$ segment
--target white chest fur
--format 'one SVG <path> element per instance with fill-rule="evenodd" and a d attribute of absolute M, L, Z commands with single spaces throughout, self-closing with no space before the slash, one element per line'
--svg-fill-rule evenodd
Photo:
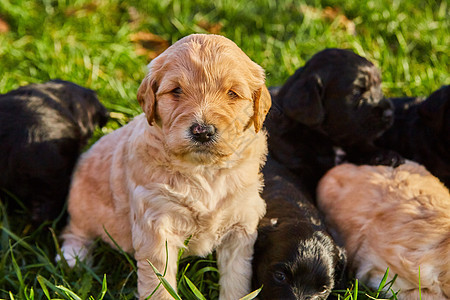
<path fill-rule="evenodd" d="M 159 234 L 177 241 L 178 246 L 182 247 L 185 240 L 190 237 L 187 254 L 203 256 L 209 253 L 220 244 L 225 235 L 233 230 L 246 230 L 246 228 L 253 228 L 264 212 L 265 206 L 258 193 L 261 183 L 258 177 L 253 181 L 241 180 L 245 177 L 235 176 L 239 170 L 216 170 L 212 172 L 195 173 L 188 176 L 173 173 L 167 183 L 151 183 L 144 186 L 136 186 L 131 195 L 133 220 L 148 228 L 150 234 Z"/>
<path fill-rule="evenodd" d="M 186 239 L 191 237 L 188 247 L 188 253 L 202 256 L 209 253 L 218 246 L 226 235 L 235 230 L 243 232 L 254 232 L 259 220 L 265 212 L 265 204 L 259 195 L 263 180 L 258 174 L 262 158 L 266 151 L 264 134 L 262 133 L 252 140 L 253 144 L 246 149 L 246 155 L 242 157 L 236 155 L 234 164 L 224 166 L 210 165 L 182 164 L 166 153 L 161 133 L 155 128 L 148 128 L 144 130 L 133 130 L 127 144 L 126 164 L 141 165 L 146 167 L 132 169 L 125 177 L 128 195 L 124 196 L 128 198 L 132 227 L 138 226 L 139 228 L 131 228 L 133 237 L 133 246 L 135 250 L 143 246 L 146 238 L 157 239 L 154 243 L 162 244 L 166 238 L 179 248 L 183 247 Z M 145 236 L 135 236 L 135 232 L 142 232 Z"/>

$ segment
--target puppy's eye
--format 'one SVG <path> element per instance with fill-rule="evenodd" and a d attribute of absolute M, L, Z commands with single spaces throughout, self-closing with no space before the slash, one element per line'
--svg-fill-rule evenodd
<path fill-rule="evenodd" d="M 358 99 L 362 97 L 362 96 L 366 91 L 366 89 L 362 87 L 355 87 L 353 91 L 353 95 L 354 99 Z"/>
<path fill-rule="evenodd" d="M 234 99 L 238 97 L 238 96 L 234 91 L 230 90 L 227 92 L 227 95 L 232 99 Z"/>
<path fill-rule="evenodd" d="M 365 89 L 361 88 L 356 88 L 354 92 L 353 93 L 353 100 L 352 98 L 355 108 L 358 108 L 364 104 L 365 99 L 363 96 L 364 92 L 365 94 Z"/>
<path fill-rule="evenodd" d="M 275 271 L 273 274 L 274 280 L 279 283 L 284 283 L 286 281 L 286 277 L 285 273 L 284 273 L 280 271 Z"/>
<path fill-rule="evenodd" d="M 324 289 L 319 293 L 322 295 L 326 294 L 328 291 L 328 287 L 326 286 L 321 287 Z"/>
<path fill-rule="evenodd" d="M 172 94 L 177 95 L 177 96 L 182 94 L 183 92 L 182 88 L 180 87 L 178 87 L 176 88 L 171 91 Z"/>

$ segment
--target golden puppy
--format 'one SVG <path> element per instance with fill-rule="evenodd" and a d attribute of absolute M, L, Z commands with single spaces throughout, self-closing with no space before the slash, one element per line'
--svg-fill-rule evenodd
<path fill-rule="evenodd" d="M 318 187 L 318 205 L 326 214 L 327 222 L 340 234 L 344 241 L 349 260 L 358 278 L 372 288 L 377 288 L 383 277 L 387 267 L 389 267 L 389 280 L 396 274 L 399 274 L 393 286 L 394 291 L 400 290 L 398 299 L 419 300 L 419 267 L 420 269 L 420 283 L 422 299 L 450 299 L 450 194 L 443 184 L 422 166 L 411 161 L 396 168 L 384 166 L 359 166 L 344 164 L 331 169 L 321 180 Z"/>
<path fill-rule="evenodd" d="M 259 172 L 266 155 L 266 135 L 260 128 L 271 103 L 270 96 L 265 86 L 263 69 L 251 60 L 231 41 L 221 36 L 194 34 L 181 39 L 150 63 L 149 72 L 138 90 L 138 100 L 145 113 L 137 117 L 127 125 L 100 139 L 80 160 L 72 182 L 68 207 L 70 221 L 62 237 L 64 241 L 62 250 L 69 265 L 74 265 L 77 257 L 83 259 L 92 240 L 98 237 L 113 245 L 104 228 L 124 250 L 134 254 L 138 267 L 138 292 L 141 299 L 145 298 L 155 289 L 159 282 L 146 260 L 150 261 L 160 270 L 164 270 L 166 259 L 166 241 L 168 249 L 168 263 L 166 279 L 176 288 L 177 254 L 187 238 L 191 237 L 187 249 L 187 254 L 203 256 L 216 250 L 221 279 L 220 299 L 236 300 L 250 291 L 251 262 L 258 221 L 265 212 L 265 204 L 259 194 L 263 180 Z M 162 286 L 155 295 L 155 299 L 172 299 Z"/>

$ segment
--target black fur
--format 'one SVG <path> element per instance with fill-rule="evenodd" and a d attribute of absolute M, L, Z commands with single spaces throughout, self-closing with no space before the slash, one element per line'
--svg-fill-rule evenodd
<path fill-rule="evenodd" d="M 403 160 L 397 153 L 374 146 L 373 141 L 393 124 L 393 107 L 390 101 L 383 98 L 379 71 L 373 64 L 364 58 L 348 50 L 336 49 L 326 49 L 316 54 L 301 68 L 296 71 L 280 89 L 272 90 L 273 104 L 265 123 L 268 133 L 269 152 L 279 161 L 300 177 L 310 193 L 314 194 L 319 179 L 336 164 L 335 148 L 340 147 L 346 152 L 345 159 L 353 163 L 399 165 Z"/>
<path fill-rule="evenodd" d="M 269 156 L 266 164 L 263 170 L 265 185 L 262 196 L 267 204 L 267 213 L 260 223 L 253 261 L 253 290 L 263 286 L 259 299 L 281 300 L 320 299 L 326 299 L 334 287 L 341 281 L 346 263 L 346 258 L 344 250 L 337 246 L 326 230 L 319 212 L 312 203 L 311 198 L 305 191 L 300 188 L 301 184 L 296 176 Z"/>
<path fill-rule="evenodd" d="M 406 158 L 413 160 L 425 166 L 431 173 L 437 177 L 450 189 L 450 85 L 446 85 L 433 93 L 427 99 L 415 98 L 411 97 L 407 98 L 395 98 L 391 99 L 395 107 L 395 118 L 394 125 L 379 138 L 376 142 L 377 145 L 390 149 L 395 150 Z"/>
<path fill-rule="evenodd" d="M 32 84 L 22 87 L 0 96 L 0 187 L 12 193 L 30 209 L 33 223 L 39 223 L 45 220 L 51 220 L 57 217 L 63 207 L 68 190 L 73 167 L 82 149 L 87 143 L 97 125 L 104 126 L 108 117 L 107 111 L 98 100 L 94 91 L 84 88 L 73 83 L 59 80 L 53 80 L 42 84 Z M 2 192 L 2 198 L 8 197 Z"/>

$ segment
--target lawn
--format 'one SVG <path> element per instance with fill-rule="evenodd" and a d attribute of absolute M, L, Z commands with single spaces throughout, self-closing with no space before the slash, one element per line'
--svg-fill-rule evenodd
<path fill-rule="evenodd" d="M 95 90 L 103 104 L 114 114 L 106 127 L 96 132 L 93 142 L 102 135 L 122 126 L 141 111 L 136 99 L 136 91 L 145 73 L 147 63 L 169 45 L 184 36 L 193 33 L 215 33 L 224 35 L 237 43 L 250 58 L 266 69 L 268 86 L 279 85 L 317 51 L 331 47 L 348 48 L 372 61 L 382 70 L 383 90 L 386 96 L 427 95 L 449 81 L 450 9 L 447 1 L 417 0 L 370 0 L 366 1 L 352 0 L 319 1 L 267 0 L 240 1 L 236 0 L 152 0 L 146 1 L 92 0 L 88 1 L 42 0 L 36 1 L 0 0 L 0 94 L 26 84 L 57 78 L 68 80 Z M 6 213 L 6 203 L 0 203 L 0 299 L 133 299 L 136 291 L 135 261 L 99 241 L 92 260 L 72 270 L 63 264 L 56 264 L 53 259 L 58 250 L 58 228 L 53 224 L 44 224 L 38 229 L 27 226 L 27 209 Z M 218 299 L 218 276 L 213 255 L 201 260 L 183 260 L 180 265 L 180 293 L 183 299 L 198 299 L 189 288 L 184 276 L 192 280 L 207 299 Z M 376 296 L 376 292 L 368 291 L 353 280 L 348 283 L 349 292 L 341 293 L 342 299 L 368 299 L 365 293 Z"/>

